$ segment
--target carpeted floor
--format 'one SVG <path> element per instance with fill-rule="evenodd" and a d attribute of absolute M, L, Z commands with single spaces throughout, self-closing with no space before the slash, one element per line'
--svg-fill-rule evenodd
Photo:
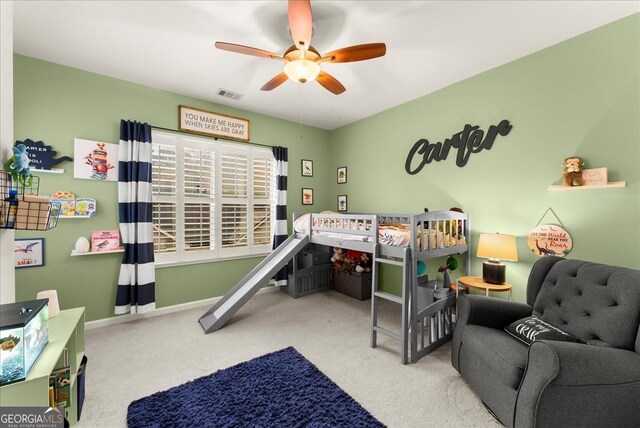
<path fill-rule="evenodd" d="M 274 351 L 292 346 L 382 423 L 390 427 L 500 427 L 450 365 L 450 345 L 445 345 L 415 364 L 401 365 L 398 343 L 385 337 L 380 337 L 378 348 L 370 349 L 370 301 L 361 302 L 332 291 L 294 299 L 281 292 L 274 292 L 257 295 L 223 328 L 217 332 L 205 335 L 197 321 L 207 307 L 86 331 L 86 350 L 89 360 L 86 377 L 87 393 L 80 423 L 80 428 L 95 427 L 126 427 L 127 408 L 132 401 Z M 399 306 L 389 302 L 380 309 L 382 325 L 399 330 Z"/>

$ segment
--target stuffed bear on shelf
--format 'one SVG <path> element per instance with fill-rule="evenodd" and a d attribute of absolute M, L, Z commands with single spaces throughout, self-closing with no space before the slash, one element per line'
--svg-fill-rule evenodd
<path fill-rule="evenodd" d="M 566 158 L 563 163 L 563 186 L 566 187 L 583 186 L 582 167 L 584 163 L 580 157 L 575 156 Z"/>

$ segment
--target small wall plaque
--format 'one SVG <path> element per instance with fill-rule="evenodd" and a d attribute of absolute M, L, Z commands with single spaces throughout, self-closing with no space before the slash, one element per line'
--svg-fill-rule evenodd
<path fill-rule="evenodd" d="M 582 171 L 583 184 L 584 186 L 601 185 L 608 185 L 608 171 L 606 167 L 587 169 Z"/>
<path fill-rule="evenodd" d="M 533 253 L 540 257 L 550 255 L 563 257 L 571 251 L 573 245 L 571 237 L 567 231 L 560 226 L 553 224 L 540 224 L 531 230 L 527 238 L 527 244 Z"/>
<path fill-rule="evenodd" d="M 55 159 L 57 155 L 57 151 L 53 150 L 52 146 L 46 145 L 41 141 L 34 141 L 30 139 L 27 139 L 23 141 L 16 141 L 16 145 L 20 144 L 24 144 L 29 157 L 30 163 L 34 170 L 44 170 L 49 171 L 58 164 L 64 161 L 73 161 L 73 157 L 65 156 Z"/>

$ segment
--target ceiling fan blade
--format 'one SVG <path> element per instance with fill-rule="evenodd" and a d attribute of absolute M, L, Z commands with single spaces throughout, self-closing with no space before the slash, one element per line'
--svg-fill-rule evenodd
<path fill-rule="evenodd" d="M 264 50 L 242 45 L 224 42 L 216 42 L 215 44 L 216 48 L 242 54 L 260 57 L 279 59 L 283 58 L 280 55 Z"/>
<path fill-rule="evenodd" d="M 324 88 L 337 95 L 344 93 L 346 89 L 339 81 L 329 74 L 321 70 L 316 79 L 320 85 L 322 85 Z"/>
<path fill-rule="evenodd" d="M 304 48 L 305 50 L 309 48 L 312 34 L 312 17 L 310 0 L 289 0 L 288 5 L 288 13 L 289 25 L 294 44 L 298 48 Z"/>
<path fill-rule="evenodd" d="M 269 91 L 279 86 L 283 83 L 288 79 L 288 76 L 283 72 L 282 72 L 270 80 L 261 87 L 262 92 L 263 91 Z"/>
<path fill-rule="evenodd" d="M 386 54 L 386 47 L 385 43 L 370 43 L 368 44 L 364 44 L 347 47 L 330 52 L 323 55 L 321 61 L 337 63 L 361 61 L 375 58 L 383 56 Z"/>

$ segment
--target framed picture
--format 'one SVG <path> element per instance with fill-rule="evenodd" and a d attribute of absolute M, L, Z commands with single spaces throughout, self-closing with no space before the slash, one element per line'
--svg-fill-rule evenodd
<path fill-rule="evenodd" d="M 302 205 L 312 205 L 313 203 L 313 189 L 309 188 L 302 188 Z"/>
<path fill-rule="evenodd" d="M 302 159 L 301 164 L 302 177 L 303 176 L 313 177 L 313 162 L 312 160 L 308 160 Z"/>
<path fill-rule="evenodd" d="M 30 239 L 15 239 L 14 242 L 15 268 L 20 268 L 44 266 L 44 238 L 32 238 Z"/>
<path fill-rule="evenodd" d="M 338 184 L 342 184 L 347 182 L 347 167 L 345 166 L 346 167 L 341 167 L 337 168 L 337 182 Z"/>
<path fill-rule="evenodd" d="M 117 182 L 118 178 L 117 168 L 119 159 L 118 144 L 114 144 L 96 141 L 75 138 L 74 141 L 74 178 L 102 181 L 112 181 Z"/>
<path fill-rule="evenodd" d="M 347 195 L 338 195 L 337 200 L 337 210 L 340 212 L 347 211 Z"/>

